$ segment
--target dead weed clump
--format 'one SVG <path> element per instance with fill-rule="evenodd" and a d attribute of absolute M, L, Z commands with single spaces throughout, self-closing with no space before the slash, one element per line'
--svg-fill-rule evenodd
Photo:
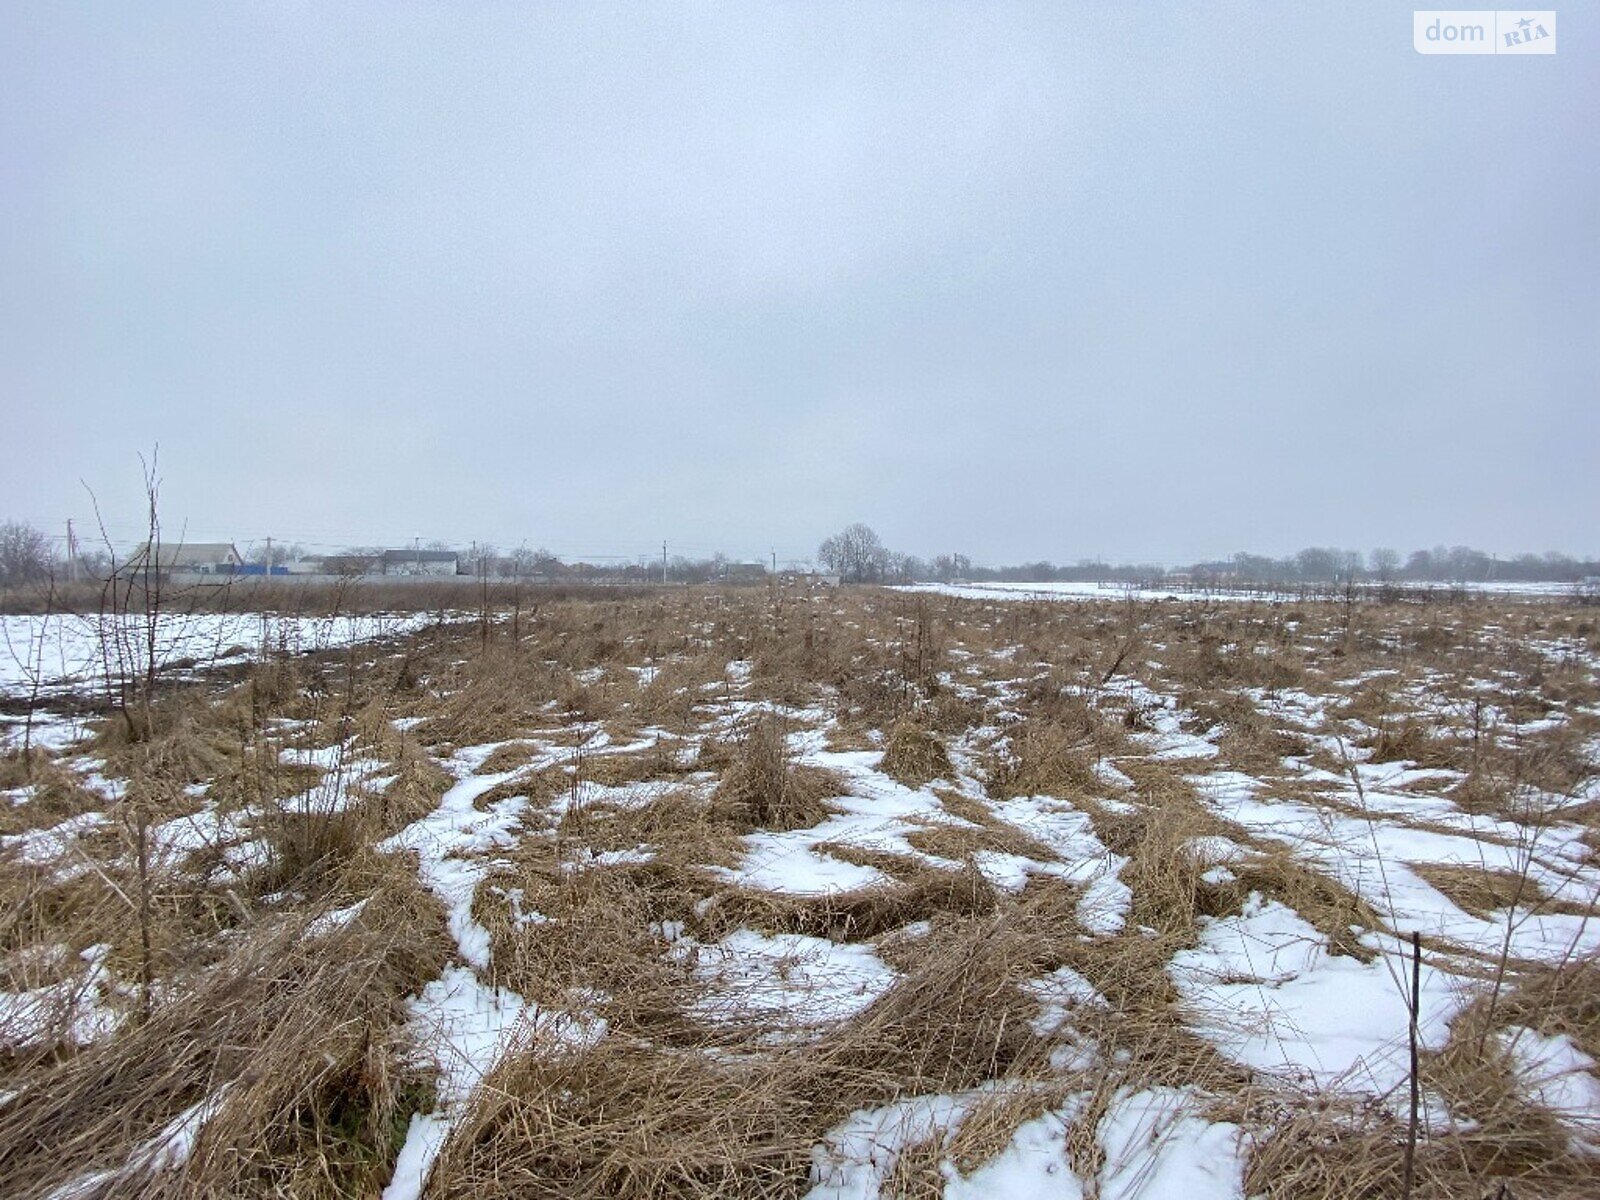
<path fill-rule="evenodd" d="M 911 718 L 901 718 L 891 730 L 880 769 L 908 787 L 918 788 L 936 779 L 949 779 L 954 777 L 954 769 L 943 744 L 937 735 Z"/>
<path fill-rule="evenodd" d="M 1045 795 L 1066 799 L 1094 791 L 1097 781 L 1093 766 L 1095 760 L 1093 735 L 1079 733 L 1054 721 L 1030 718 L 1011 739 L 1008 751 L 992 755 L 987 773 L 990 793 L 1002 798 L 1030 795 Z"/>
<path fill-rule="evenodd" d="M 742 828 L 780 831 L 814 827 L 832 812 L 825 799 L 844 793 L 841 783 L 825 770 L 793 764 L 782 722 L 773 717 L 762 717 L 747 729 L 713 797 L 712 815 Z"/>
<path fill-rule="evenodd" d="M 1513 909 L 1537 909 L 1550 912 L 1549 902 L 1536 880 L 1527 873 L 1472 864 L 1417 863 L 1410 866 L 1413 871 L 1464 911 L 1485 919 L 1497 911 Z"/>
<path fill-rule="evenodd" d="M 895 881 L 822 896 L 796 897 L 734 887 L 716 894 L 696 911 L 690 926 L 702 939 L 717 940 L 739 928 L 753 928 L 771 933 L 791 933 L 840 941 L 864 941 L 893 933 L 919 921 L 935 922 L 992 916 L 1000 907 L 1000 896 L 982 873 L 970 864 L 957 871 L 926 867 Z"/>
<path fill-rule="evenodd" d="M 243 753 L 244 730 L 231 728 L 218 720 L 207 690 L 195 685 L 160 699 L 134 722 L 115 717 L 102 723 L 89 745 L 90 752 L 106 759 L 108 775 L 156 777 L 181 784 L 204 782 L 227 772 Z"/>
<path fill-rule="evenodd" d="M 1236 888 L 1245 892 L 1258 891 L 1282 903 L 1328 938 L 1332 952 L 1366 962 L 1374 961 L 1375 952 L 1360 940 L 1360 931 L 1383 928 L 1383 923 L 1367 902 L 1335 880 L 1302 862 L 1284 849 L 1274 848 L 1229 865 L 1237 878 Z"/>
<path fill-rule="evenodd" d="M 1452 770 L 1463 766 L 1463 757 L 1459 747 L 1452 741 L 1442 737 L 1414 721 L 1403 721 L 1382 726 L 1370 741 L 1373 762 L 1389 762 L 1410 761 L 1423 768 Z"/>
<path fill-rule="evenodd" d="M 909 1092 L 966 1088 L 1004 1073 L 1031 1069 L 1040 1043 L 1028 1025 L 1036 1006 L 1015 986 L 1034 969 L 1025 939 L 1018 941 L 999 918 L 959 923 L 929 949 L 920 965 L 865 1011 L 805 1046 L 771 1046 L 762 1054 L 708 1054 L 696 1048 L 675 1049 L 616 1035 L 580 1052 L 535 1043 L 508 1057 L 489 1078 L 442 1154 L 433 1177 L 440 1196 L 604 1196 L 623 1198 L 708 1196 L 789 1197 L 804 1189 L 812 1146 L 849 1111 Z"/>
<path fill-rule="evenodd" d="M 496 643 L 454 668 L 445 682 L 445 695 L 432 703 L 425 731 L 430 738 L 459 746 L 509 740 L 536 721 L 545 703 L 558 697 L 559 685 L 550 668 L 517 649 Z"/>
<path fill-rule="evenodd" d="M 150 1017 L 64 1060 L 39 1065 L 0 1106 L 0 1175 L 13 1195 L 41 1195 L 92 1172 L 109 1172 L 98 1187 L 116 1194 L 249 1196 L 273 1193 L 316 1197 L 376 1192 L 386 1179 L 415 1098 L 427 1092 L 430 1082 L 409 1065 L 401 1044 L 402 1000 L 439 972 L 449 948 L 437 904 L 397 873 L 394 888 L 373 897 L 345 927 L 317 937 L 302 920 L 264 924 L 239 942 L 211 971 L 174 985 Z M 188 1111 L 197 1132 L 188 1160 L 165 1165 L 155 1150 L 129 1153 Z"/>
<path fill-rule="evenodd" d="M 1043 1043 L 1029 1024 L 1039 1007 L 1018 985 L 1039 973 L 1039 945 L 1014 923 L 1015 913 L 1003 910 L 993 915 L 944 923 L 919 942 L 921 962 L 871 1005 L 849 1021 L 819 1054 L 847 1064 L 870 1064 L 891 1074 L 905 1091 L 956 1092 L 1004 1075 L 1031 1072 L 1044 1067 Z"/>
<path fill-rule="evenodd" d="M 797 1051 L 759 1056 L 712 1056 L 696 1050 L 669 1050 L 621 1037 L 608 1037 L 583 1053 L 536 1046 L 510 1056 L 485 1081 L 470 1110 L 444 1148 L 433 1173 L 433 1194 L 445 1198 L 604 1196 L 620 1200 L 738 1195 L 753 1198 L 794 1196 L 805 1179 L 811 1144 L 824 1126 L 819 1119 L 818 1071 Z"/>
<path fill-rule="evenodd" d="M 1540 988 L 1565 972 L 1549 970 L 1528 993 L 1516 988 L 1496 1004 L 1482 995 L 1451 1020 L 1449 1039 L 1444 1048 L 1421 1059 L 1423 1092 L 1443 1099 L 1453 1124 L 1448 1136 L 1424 1136 L 1415 1150 L 1416 1195 L 1423 1197 L 1536 1197 L 1564 1200 L 1593 1196 L 1600 1185 L 1600 1162 L 1576 1148 L 1572 1128 L 1528 1099 L 1512 1050 L 1511 1025 L 1537 1026 L 1554 1017 L 1553 1030 L 1564 1023 Z M 1269 1113 L 1270 1133 L 1258 1140 L 1248 1168 L 1247 1192 L 1272 1197 L 1326 1196 L 1344 1200 L 1398 1194 L 1402 1189 L 1407 1132 L 1404 1118 L 1383 1105 L 1287 1100 Z"/>

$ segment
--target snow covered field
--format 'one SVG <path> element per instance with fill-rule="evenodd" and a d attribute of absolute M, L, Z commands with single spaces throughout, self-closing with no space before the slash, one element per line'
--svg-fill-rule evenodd
<path fill-rule="evenodd" d="M 127 665 L 142 671 L 152 648 L 159 670 L 181 663 L 207 664 L 220 660 L 257 660 L 266 652 L 302 653 L 403 634 L 432 620 L 428 614 L 345 615 L 324 617 L 245 612 L 184 614 L 165 611 L 157 616 L 153 630 L 137 614 L 118 618 L 96 614 L 0 615 L 0 694 L 29 695 L 36 686 L 45 694 L 74 690 L 91 691 Z"/>
<path fill-rule="evenodd" d="M 1183 585 L 1144 587 L 1113 582 L 1052 582 L 928 583 L 900 586 L 897 590 L 985 600 L 1172 600 L 1297 601 L 1303 598 L 1300 592 Z M 1446 592 L 1459 589 L 1473 595 L 1557 599 L 1572 597 L 1575 585 L 1536 582 L 1470 582 L 1455 584 L 1409 583 L 1398 585 L 1407 590 Z"/>
<path fill-rule="evenodd" d="M 413 629 L 403 668 L 376 654 L 357 677 L 306 667 L 297 694 L 242 709 L 226 689 L 207 694 L 153 754 L 111 743 L 59 748 L 42 767 L 8 761 L 0 795 L 0 885 L 33 913 L 5 945 L 0 991 L 0 1144 L 33 1146 L 0 1163 L 47 1194 L 88 1195 L 142 1178 L 202 1195 L 325 1174 L 346 1192 L 405 1197 L 521 1194 L 1070 1197 L 1153 1200 L 1396 1193 L 1410 1105 L 1410 1010 L 1417 1011 L 1421 1194 L 1594 1195 L 1600 1175 L 1600 638 L 1579 612 L 1547 605 L 1433 614 L 1393 609 L 1131 613 L 1119 604 L 1060 605 L 1035 613 L 883 591 L 823 596 L 774 611 L 756 594 L 550 604 L 516 644 L 445 626 Z M 243 987 L 231 963 L 258 939 L 290 938 L 297 975 L 272 977 L 275 997 L 365 961 L 363 1036 L 233 1019 L 181 1028 L 207 1055 L 187 1076 L 100 1114 L 94 1089 L 143 1069 L 150 1033 Z M 153 965 L 124 896 L 162 895 Z M 393 623 L 281 631 L 348 641 L 407 632 Z M 198 632 L 206 646 L 261 641 L 243 625 Z M 356 1002 L 323 981 L 314 1003 L 331 1013 Z M 254 1065 L 281 1043 L 299 1048 L 268 1072 Z M 93 681 L 92 661 L 56 677 Z"/>

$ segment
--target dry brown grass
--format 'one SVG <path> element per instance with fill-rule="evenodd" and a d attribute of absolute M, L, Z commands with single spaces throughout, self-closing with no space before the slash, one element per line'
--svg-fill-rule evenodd
<path fill-rule="evenodd" d="M 933 732 L 909 718 L 903 718 L 891 729 L 880 770 L 910 787 L 920 787 L 936 779 L 953 778 L 954 770 L 943 744 Z"/>
<path fill-rule="evenodd" d="M 1000 908 L 1000 897 L 984 876 L 970 865 L 959 870 L 940 870 L 925 866 L 893 882 L 815 897 L 783 896 L 736 887 L 718 892 L 692 920 L 692 929 L 710 941 L 746 926 L 773 933 L 795 933 L 841 941 L 864 941 L 893 933 L 915 922 L 989 916 Z"/>
<path fill-rule="evenodd" d="M 1410 761 L 1423 768 L 1455 769 L 1463 765 L 1463 756 L 1458 746 L 1415 722 L 1409 720 L 1382 728 L 1370 742 L 1373 762 Z"/>
<path fill-rule="evenodd" d="M 717 818 L 746 829 L 792 830 L 814 826 L 831 814 L 825 799 L 842 794 L 842 784 L 824 770 L 794 764 L 787 746 L 786 733 L 782 720 L 769 716 L 755 721 L 747 728 L 713 798 L 712 811 Z"/>
<path fill-rule="evenodd" d="M 1504 1041 L 1494 1033 L 1510 1017 L 1503 1004 L 1497 1021 L 1485 1000 L 1478 1000 L 1452 1021 L 1449 1041 L 1441 1052 L 1423 1056 L 1422 1079 L 1430 1094 L 1443 1100 L 1457 1126 L 1446 1136 L 1424 1135 L 1417 1148 L 1415 1196 L 1440 1198 L 1508 1196 L 1568 1200 L 1592 1196 L 1600 1185 L 1600 1168 L 1593 1157 L 1574 1150 L 1569 1130 L 1525 1098 Z M 1314 1195 L 1353 1200 L 1395 1195 L 1402 1186 L 1406 1128 L 1404 1118 L 1384 1109 L 1331 1099 L 1318 1104 L 1285 1095 L 1272 1100 L 1270 1132 L 1258 1143 L 1250 1161 L 1247 1185 L 1251 1193 L 1284 1198 Z M 1509 998 L 1517 1020 L 1548 1021 L 1548 1012 L 1531 1016 L 1519 991 Z M 1438 1118 L 1438 1100 L 1427 1102 Z"/>
<path fill-rule="evenodd" d="M 446 1149 L 436 1176 L 440 1195 L 793 1196 L 806 1179 L 810 1146 L 855 1107 L 888 1101 L 903 1089 L 930 1091 L 962 1088 L 1002 1074 L 1035 1070 L 1042 1046 L 1027 1025 L 1034 1006 L 1015 986 L 1033 967 L 1026 940 L 1009 936 L 1004 917 L 953 922 L 923 952 L 919 965 L 866 1010 L 804 1045 L 769 1047 L 764 1054 L 708 1054 L 615 1036 L 583 1052 L 553 1052 L 531 1045 L 494 1072 Z"/>
<path fill-rule="evenodd" d="M 1496 650 L 1505 640 L 1581 636 L 1570 621 L 1511 613 L 1492 631 L 1482 610 L 1256 606 L 991 604 L 856 591 L 805 598 L 760 589 L 582 595 L 545 594 L 505 623 L 435 629 L 379 654 L 337 653 L 272 663 L 160 696 L 148 731 L 108 723 L 93 747 L 130 786 L 123 803 L 88 793 L 50 756 L 0 760 L 0 785 L 39 784 L 26 805 L 0 807 L 0 832 L 11 833 L 103 808 L 110 823 L 77 843 L 94 868 L 74 873 L 0 854 L 0 989 L 69 984 L 84 973 L 78 951 L 109 943 L 108 968 L 126 985 L 152 975 L 152 1016 L 139 1019 L 137 986 L 117 1002 L 134 1014 L 115 1036 L 75 1052 L 44 1040 L 0 1054 L 0 1133 L 0 1173 L 13 1194 L 37 1194 L 94 1165 L 114 1166 L 173 1115 L 234 1080 L 185 1169 L 117 1180 L 108 1194 L 371 1196 L 385 1183 L 409 1112 L 431 1108 L 430 1083 L 404 1053 L 401 1004 L 450 958 L 436 903 L 418 889 L 409 855 L 379 856 L 371 846 L 434 808 L 451 780 L 437 760 L 463 746 L 501 740 L 482 772 L 518 771 L 557 745 L 575 761 L 519 775 L 477 799 L 479 812 L 511 795 L 528 798 L 515 846 L 498 847 L 473 905 L 493 948 L 484 984 L 511 988 L 546 1012 L 600 1016 L 610 1032 L 588 1050 L 525 1040 L 504 1059 L 449 1139 L 430 1196 L 791 1196 L 804 1191 L 813 1146 L 849 1112 L 915 1094 L 1000 1085 L 954 1133 L 908 1149 L 882 1190 L 892 1196 L 940 1196 L 950 1163 L 968 1172 L 1002 1149 L 1018 1124 L 1076 1095 L 1083 1106 L 1067 1135 L 1073 1168 L 1088 1181 L 1102 1165 L 1095 1127 L 1124 1088 L 1192 1085 L 1217 1098 L 1212 1113 L 1252 1130 L 1249 1195 L 1395 1196 L 1404 1127 L 1382 1107 L 1309 1096 L 1248 1076 L 1188 1029 L 1168 968 L 1173 954 L 1259 891 L 1290 906 L 1347 954 L 1367 955 L 1353 931 L 1378 927 L 1377 915 L 1318 870 L 1216 818 L 1185 776 L 1202 767 L 1143 758 L 1136 711 L 1101 681 L 1109 670 L 1178 697 L 1206 728 L 1221 725 L 1222 762 L 1289 788 L 1281 762 L 1308 742 L 1263 716 L 1241 688 L 1297 686 L 1327 696 L 1334 721 L 1363 721 L 1376 756 L 1470 769 L 1451 795 L 1512 820 L 1522 784 L 1568 794 L 1593 775 L 1585 748 L 1600 724 L 1571 709 L 1567 725 L 1510 738 L 1472 725 L 1471 690 L 1493 652 L 1509 719 L 1528 721 L 1600 699 L 1593 671 L 1530 649 Z M 768 712 L 727 733 L 732 701 L 834 711 L 830 747 L 884 750 L 883 770 L 913 787 L 952 777 L 951 752 L 977 753 L 991 796 L 1055 795 L 1087 811 L 1134 894 L 1126 928 L 1091 934 L 1078 917 L 1082 888 L 1036 875 L 1018 895 L 998 893 L 973 863 L 986 850 L 1051 862 L 1057 855 L 981 797 L 935 787 L 949 817 L 906 834 L 918 856 L 837 842 L 816 849 L 884 873 L 876 885 L 819 896 L 779 895 L 734 882 L 749 831 L 812 828 L 844 782 L 793 761 L 786 718 Z M 1511 962 L 1495 1005 L 1471 1004 L 1442 1052 L 1424 1057 L 1424 1082 L 1478 1128 L 1423 1142 L 1417 1196 L 1487 1196 L 1506 1178 L 1518 1197 L 1591 1195 L 1595 1172 L 1517 1083 L 1495 1031 L 1522 1024 L 1600 1054 L 1600 1008 L 1592 963 L 1543 970 Z M 900 978 L 855 1017 L 817 1025 L 715 1003 L 685 946 L 717 943 L 740 929 L 870 944 Z M 207 848 L 166 869 L 149 885 L 149 947 L 141 939 L 130 813 L 159 819 L 199 808 L 191 783 L 262 842 L 263 862 L 239 871 Z M 334 811 L 318 806 L 317 773 L 282 763 L 279 747 L 345 742 L 398 778 Z M 1468 911 L 1556 906 L 1501 873 L 1419 868 Z M 1025 983 L 1064 965 L 1080 972 L 1110 1003 L 1074 1007 L 1063 1032 L 1039 1034 Z M 354 927 L 327 939 L 298 936 L 316 912 L 374 895 Z M 1249 852 L 1219 882 L 1193 839 L 1228 836 Z M 1094 767 L 1111 758 L 1133 780 L 1132 804 L 1114 803 Z M 1049 1053 L 1067 1043 L 1098 1048 L 1068 1069 L 1049 1066 Z M 621 754 L 577 749 L 634 740 L 643 730 L 655 745 Z M 308 803 L 274 816 L 276 802 L 309 791 Z M 597 861 L 605 851 L 635 851 L 647 861 Z"/>
<path fill-rule="evenodd" d="M 1095 739 L 1092 732 L 1046 719 L 1030 718 L 1012 738 L 1009 752 L 992 756 L 988 766 L 986 783 L 991 793 L 999 797 L 1043 795 L 1069 800 L 1095 791 L 1098 783 L 1093 768 L 1095 757 Z"/>
<path fill-rule="evenodd" d="M 142 1143 L 189 1106 L 220 1094 L 223 1101 L 202 1130 L 191 1158 L 178 1170 L 148 1175 L 136 1171 L 109 1190 L 151 1195 L 257 1195 L 276 1190 L 303 1196 L 332 1196 L 373 1189 L 384 1180 L 411 1102 L 425 1094 L 430 1083 L 406 1064 L 398 1038 L 401 999 L 439 971 L 446 945 L 438 910 L 407 875 L 397 872 L 348 927 L 327 937 L 306 940 L 303 921 L 265 923 L 233 947 L 210 971 L 182 984 L 143 1022 L 134 1021 L 119 1037 L 62 1060 L 42 1062 L 20 1080 L 0 1110 L 0 1170 L 12 1195 L 39 1195 L 90 1170 L 120 1170 L 132 1147 Z"/>

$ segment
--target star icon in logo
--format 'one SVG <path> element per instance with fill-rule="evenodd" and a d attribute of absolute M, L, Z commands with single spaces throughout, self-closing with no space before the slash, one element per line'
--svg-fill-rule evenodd
<path fill-rule="evenodd" d="M 1518 23 L 1519 28 L 1525 30 L 1533 23 L 1531 19 L 1524 17 Z"/>

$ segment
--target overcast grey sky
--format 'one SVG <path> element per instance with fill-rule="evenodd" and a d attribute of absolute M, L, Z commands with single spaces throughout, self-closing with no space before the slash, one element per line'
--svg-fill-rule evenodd
<path fill-rule="evenodd" d="M 580 554 L 708 551 L 801 557 L 844 522 L 866 520 L 895 548 L 997 561 L 1088 556 L 1172 560 L 1320 544 L 1600 550 L 1600 151 L 1600 12 L 1564 7 L 1555 57 L 1422 57 L 1412 50 L 1410 5 L 1367 3 L 931 5 L 141 4 L 10 0 L 0 10 L 0 512 L 52 528 L 90 516 L 86 480 L 120 536 L 137 531 L 138 451 L 160 442 L 168 536 L 345 544 L 476 538 Z"/>

